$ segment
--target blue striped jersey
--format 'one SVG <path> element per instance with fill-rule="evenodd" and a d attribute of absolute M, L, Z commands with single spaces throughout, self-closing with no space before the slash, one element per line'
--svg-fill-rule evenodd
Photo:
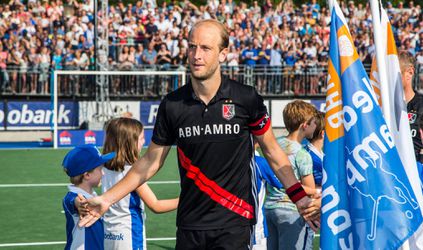
<path fill-rule="evenodd" d="M 322 186 L 323 172 L 323 152 L 322 152 L 316 148 L 313 144 L 309 143 L 305 146 L 305 148 L 309 153 L 312 159 L 313 165 L 313 174 L 316 186 Z"/>
<path fill-rule="evenodd" d="M 79 219 L 79 215 L 77 210 L 74 204 L 75 199 L 78 193 L 83 195 L 86 198 L 91 198 L 97 195 L 96 193 L 90 194 L 78 187 L 74 185 L 69 185 L 68 187 L 69 191 L 66 195 L 63 200 L 63 208 L 65 213 L 66 219 L 66 231 L 67 241 L 64 250 L 75 250 L 94 249 L 103 250 L 103 238 L 104 232 L 102 219 L 98 220 L 91 226 L 86 228 L 78 226 Z"/>
<path fill-rule="evenodd" d="M 146 249 L 146 240 L 144 222 L 145 217 L 144 204 L 136 192 L 135 190 L 116 203 L 112 205 L 104 215 L 104 241 L 105 249 Z M 104 168 L 104 174 L 102 178 L 102 191 L 103 193 L 107 191 L 124 177 L 131 168 L 131 165 L 125 165 L 123 172 L 114 171 Z"/>

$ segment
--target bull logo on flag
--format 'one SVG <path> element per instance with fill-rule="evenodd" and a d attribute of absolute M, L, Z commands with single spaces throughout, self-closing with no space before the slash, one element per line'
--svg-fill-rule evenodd
<path fill-rule="evenodd" d="M 229 121 L 230 120 L 235 116 L 235 105 L 233 104 L 223 104 L 222 107 L 222 117 L 227 120 Z"/>

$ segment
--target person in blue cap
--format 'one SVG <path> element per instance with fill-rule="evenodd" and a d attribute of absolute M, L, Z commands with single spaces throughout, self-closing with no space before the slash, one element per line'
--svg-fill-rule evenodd
<path fill-rule="evenodd" d="M 67 241 L 64 249 L 104 249 L 104 233 L 102 220 L 99 220 L 91 226 L 86 228 L 78 226 L 79 218 L 79 214 L 83 212 L 81 201 L 84 198 L 91 198 L 97 195 L 93 188 L 99 187 L 103 173 L 102 165 L 115 157 L 115 153 L 113 152 L 103 155 L 100 152 L 95 146 L 87 145 L 78 146 L 71 150 L 65 157 L 62 164 L 66 173 L 70 178 L 71 185 L 68 186 L 69 191 L 63 199 L 63 207 L 66 219 L 66 231 Z"/>

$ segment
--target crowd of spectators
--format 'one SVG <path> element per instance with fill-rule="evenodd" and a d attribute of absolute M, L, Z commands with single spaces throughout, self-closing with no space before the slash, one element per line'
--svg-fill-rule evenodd
<path fill-rule="evenodd" d="M 185 69 L 187 62 L 186 54 L 188 33 L 193 23 L 200 19 L 216 18 L 227 26 L 230 34 L 230 51 L 226 65 L 234 72 L 238 72 L 241 66 L 281 69 L 272 71 L 287 75 L 300 74 L 306 68 L 313 73 L 326 66 L 329 48 L 330 20 L 330 12 L 328 8 L 320 5 L 313 0 L 298 7 L 292 0 L 281 1 L 277 6 L 270 0 L 260 4 L 255 0 L 250 7 L 241 1 L 238 5 L 232 0 L 208 0 L 206 5 L 197 6 L 189 1 L 164 1 L 159 5 L 153 0 L 125 4 L 121 1 L 109 7 L 108 16 L 109 50 L 108 61 L 110 69 L 123 70 L 133 70 L 138 68 L 175 69 Z M 48 93 L 49 89 L 48 81 L 50 69 L 89 70 L 95 69 L 94 1 L 86 0 L 82 3 L 72 0 L 29 0 L 24 4 L 17 0 L 11 0 L 9 4 L 0 5 L 0 62 L 2 90 L 13 93 Z M 389 1 L 385 7 L 390 17 L 399 50 L 407 50 L 417 57 L 418 63 L 423 64 L 423 22 L 421 6 L 409 1 L 405 5 L 401 2 L 395 7 Z M 369 5 L 356 4 L 352 1 L 338 1 L 346 17 L 360 57 L 365 64 L 370 64 L 375 50 L 373 42 L 371 12 Z M 265 80 L 259 78 L 256 86 L 262 94 L 269 90 Z M 309 85 L 312 91 L 326 79 L 322 78 L 310 78 Z M 65 82 L 61 90 L 65 92 L 68 87 Z M 284 90 L 296 91 L 294 86 Z"/>

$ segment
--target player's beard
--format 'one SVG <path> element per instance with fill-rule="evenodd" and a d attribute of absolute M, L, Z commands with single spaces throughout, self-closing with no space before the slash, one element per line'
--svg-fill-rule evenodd
<path fill-rule="evenodd" d="M 210 79 L 216 72 L 219 66 L 219 64 L 211 66 L 208 68 L 204 70 L 206 71 L 201 72 L 195 71 L 191 71 L 191 75 L 195 80 L 200 81 L 204 81 Z"/>

